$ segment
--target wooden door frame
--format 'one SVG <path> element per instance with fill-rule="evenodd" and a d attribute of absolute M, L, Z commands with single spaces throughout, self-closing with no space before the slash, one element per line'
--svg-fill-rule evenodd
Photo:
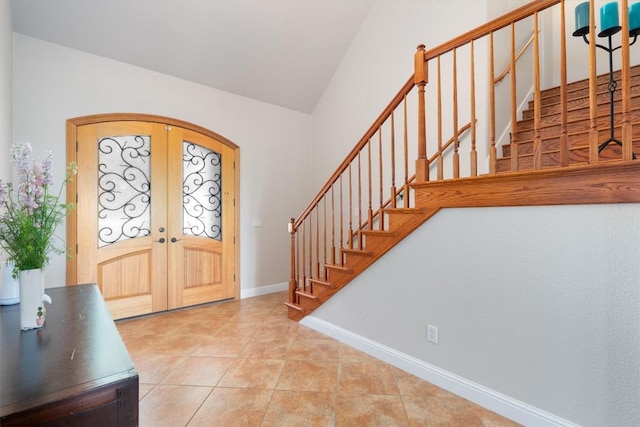
<path fill-rule="evenodd" d="M 77 162 L 77 128 L 86 125 L 116 121 L 131 121 L 161 123 L 170 126 L 181 127 L 204 135 L 216 140 L 229 147 L 233 150 L 235 190 L 234 229 L 234 248 L 233 255 L 234 259 L 235 299 L 240 300 L 240 202 L 239 198 L 240 190 L 240 147 L 228 139 L 212 131 L 195 124 L 173 118 L 155 115 L 132 113 L 109 113 L 84 116 L 68 119 L 66 123 L 66 151 L 67 163 Z M 67 219 L 66 236 L 68 248 L 75 248 L 77 244 L 77 236 L 76 229 L 78 220 L 76 211 L 72 210 Z M 72 250 L 71 257 L 67 258 L 66 275 L 67 285 L 77 285 L 77 275 L 75 259 L 72 255 L 76 252 Z M 77 182 L 74 180 L 67 184 L 66 200 L 74 202 L 77 200 Z"/>

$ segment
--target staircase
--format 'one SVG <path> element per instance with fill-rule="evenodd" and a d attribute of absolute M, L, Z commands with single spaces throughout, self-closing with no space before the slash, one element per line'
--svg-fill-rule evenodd
<path fill-rule="evenodd" d="M 309 278 L 309 287 L 295 292 L 299 298 L 298 303 L 287 302 L 290 319 L 299 320 L 310 313 L 337 292 L 414 230 L 444 207 L 488 205 L 480 202 L 449 204 L 435 188 L 444 183 L 414 184 L 417 208 L 388 208 L 383 210 L 388 222 L 388 229 L 383 231 L 371 230 L 359 230 L 353 238 L 362 243 L 361 249 L 341 249 L 342 263 L 325 265 L 328 272 L 325 280 Z M 594 173 L 593 177 L 573 183 L 576 174 L 567 174 L 566 178 L 576 191 L 592 199 L 599 199 L 605 195 L 594 194 L 594 187 L 601 185 L 602 181 L 596 171 L 588 167 L 589 150 L 588 143 L 589 124 L 588 89 L 588 80 L 582 80 L 568 85 L 569 101 L 569 163 L 576 171 Z M 559 106 L 558 87 L 541 92 L 543 117 L 541 125 L 543 160 L 543 168 L 553 170 L 559 167 Z M 533 100 L 528 111 L 523 112 L 523 120 L 519 121 L 513 143 L 517 145 L 519 172 L 532 170 L 533 144 L 532 116 Z M 599 140 L 605 140 L 610 136 L 609 120 L 609 94 L 606 88 L 609 74 L 598 77 L 598 110 Z M 632 92 L 633 142 L 634 152 L 640 153 L 640 65 L 632 68 Z M 503 174 L 511 171 L 510 145 L 504 145 L 503 156 L 497 160 L 497 172 Z M 603 163 L 620 159 L 622 147 L 612 142 L 602 152 Z M 640 187 L 640 174 L 635 166 L 622 174 L 633 174 Z M 555 177 L 551 182 L 540 182 L 541 186 L 550 188 L 560 183 Z M 511 191 L 523 183 L 510 178 Z M 614 128 L 616 137 L 620 138 L 620 126 Z M 618 114 L 620 103 L 618 99 L 615 104 Z M 531 199 L 526 205 L 539 204 Z M 560 197 L 554 204 L 564 204 Z M 536 191 L 532 190 L 530 197 L 536 197 Z M 607 172 L 607 180 L 611 182 L 611 175 Z M 475 187 L 473 193 L 482 194 Z M 485 185 L 496 186 L 495 181 Z M 620 180 L 628 180 L 629 176 Z"/>
<path fill-rule="evenodd" d="M 595 76 L 595 56 L 591 53 L 588 79 L 541 91 L 534 90 L 533 99 L 519 121 L 511 125 L 511 143 L 496 147 L 495 78 L 493 44 L 499 30 L 516 24 L 543 10 L 564 5 L 560 0 L 537 0 L 431 50 L 419 46 L 414 58 L 415 72 L 364 135 L 301 215 L 290 222 L 291 254 L 288 311 L 289 319 L 299 320 L 308 315 L 441 209 L 466 207 L 554 205 L 604 203 L 640 203 L 640 157 L 640 66 L 630 66 L 628 57 L 622 57 L 622 68 L 627 73 L 613 73 L 618 86 L 615 92 L 613 136 L 624 146 L 612 142 L 598 153 L 598 145 L 611 137 L 609 75 Z M 477 79 L 473 64 L 475 60 L 474 41 L 488 39 L 490 79 Z M 458 49 L 471 52 L 469 93 L 457 93 L 457 81 L 463 73 L 457 72 Z M 441 64 L 453 64 L 453 94 L 442 93 L 447 71 L 441 72 Z M 448 142 L 443 140 L 442 116 L 451 112 L 454 131 Z M 476 108 L 476 93 L 489 92 L 489 108 Z M 535 54 L 534 58 L 533 89 L 539 88 L 540 62 Z M 513 72 L 510 77 L 512 90 L 511 109 L 514 118 L 516 77 Z M 560 76 L 566 75 L 566 59 L 561 58 Z M 417 105 L 418 114 L 407 112 L 410 103 Z M 539 46 L 538 31 L 533 30 L 534 46 Z M 428 102 L 438 114 L 426 114 Z M 569 32 L 561 20 L 560 33 Z M 478 136 L 478 129 L 487 129 L 486 135 Z M 566 113 L 561 101 L 566 93 Z M 567 51 L 562 38 L 560 52 Z M 517 59 L 512 51 L 511 68 Z M 409 142 L 418 146 L 412 151 Z M 487 86 L 478 89 L 483 80 Z M 446 109 L 441 103 L 446 96 Z"/>
<path fill-rule="evenodd" d="M 389 224 L 389 229 L 384 231 L 377 231 L 365 230 L 359 231 L 355 238 L 362 242 L 362 249 L 342 249 L 343 264 L 326 264 L 327 280 L 309 279 L 309 289 L 296 291 L 298 298 L 298 303 L 287 302 L 289 319 L 299 320 L 310 313 L 342 288 L 374 262 L 419 226 L 436 213 L 439 209 L 416 208 L 385 209 L 384 214 L 388 216 Z"/>
<path fill-rule="evenodd" d="M 589 80 L 586 79 L 567 85 L 568 115 L 567 131 L 568 135 L 569 166 L 588 165 L 589 158 Z M 542 121 L 540 131 L 542 147 L 542 168 L 548 168 L 560 166 L 560 149 L 559 136 L 561 132 L 559 87 L 541 91 L 541 111 Z M 517 144 L 518 171 L 533 170 L 534 101 L 530 101 L 528 110 L 522 112 L 523 119 L 516 124 L 517 131 L 513 136 L 513 142 Z M 610 136 L 610 96 L 607 86 L 609 82 L 609 73 L 597 77 L 597 88 L 598 141 L 606 141 Z M 640 154 L 640 118 L 640 66 L 635 66 L 630 69 L 631 119 L 633 125 L 633 152 Z M 621 158 L 621 147 L 613 142 L 601 151 L 601 161 L 615 161 Z M 497 172 L 511 171 L 511 145 L 503 145 L 503 157 L 497 160 Z M 620 90 L 614 92 L 615 119 L 614 134 L 615 139 L 621 139 L 620 114 Z M 614 73 L 615 81 L 620 81 L 620 71 Z"/>

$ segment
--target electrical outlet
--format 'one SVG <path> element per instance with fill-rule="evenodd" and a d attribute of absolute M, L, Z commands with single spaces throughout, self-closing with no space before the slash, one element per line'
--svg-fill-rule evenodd
<path fill-rule="evenodd" d="M 427 325 L 427 341 L 437 344 L 438 342 L 438 330 L 437 326 Z"/>

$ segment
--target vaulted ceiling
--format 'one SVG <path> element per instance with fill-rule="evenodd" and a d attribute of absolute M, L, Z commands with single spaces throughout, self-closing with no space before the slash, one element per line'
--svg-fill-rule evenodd
<path fill-rule="evenodd" d="M 233 93 L 305 113 L 311 113 L 370 9 L 373 0 L 11 0 L 13 28 L 15 32 L 100 56 L 109 58 Z"/>

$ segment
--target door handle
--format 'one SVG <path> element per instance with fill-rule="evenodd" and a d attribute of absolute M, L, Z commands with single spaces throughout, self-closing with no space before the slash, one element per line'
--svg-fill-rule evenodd
<path fill-rule="evenodd" d="M 178 239 L 174 237 L 172 237 L 171 240 L 172 243 L 174 243 L 182 239 Z"/>
<path fill-rule="evenodd" d="M 153 241 L 156 242 L 158 242 L 162 244 L 166 241 L 165 238 L 161 238 L 157 241 Z"/>

